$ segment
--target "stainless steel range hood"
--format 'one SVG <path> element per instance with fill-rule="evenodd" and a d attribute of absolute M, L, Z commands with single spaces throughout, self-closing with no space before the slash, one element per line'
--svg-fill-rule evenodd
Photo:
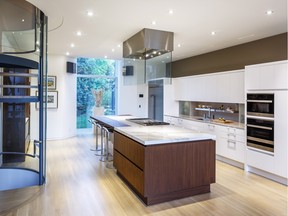
<path fill-rule="evenodd" d="M 137 33 L 127 40 L 123 42 L 123 57 L 125 58 L 140 59 L 144 59 L 142 60 L 153 58 L 164 54 L 173 51 L 173 43 L 174 33 L 172 32 L 157 30 L 144 28 L 144 29 Z"/>

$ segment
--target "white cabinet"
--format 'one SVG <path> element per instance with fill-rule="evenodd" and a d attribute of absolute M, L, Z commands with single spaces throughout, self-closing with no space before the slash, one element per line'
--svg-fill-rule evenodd
<path fill-rule="evenodd" d="M 248 90 L 261 90 L 282 89 L 288 89 L 288 78 L 287 65 L 287 61 L 279 61 L 281 62 L 276 62 L 246 66 L 245 69 L 245 89 Z"/>
<path fill-rule="evenodd" d="M 275 111 L 274 118 L 274 154 L 265 153 L 255 150 L 248 148 L 247 151 L 247 165 L 276 175 L 281 177 L 288 178 L 288 133 L 287 135 L 288 127 L 288 90 L 278 90 L 280 91 L 275 91 L 274 96 L 275 102 L 274 106 L 275 108 L 274 113 Z"/>
<path fill-rule="evenodd" d="M 173 79 L 174 92 L 175 98 L 176 100 L 183 101 L 189 101 L 190 99 L 190 81 L 190 77 L 184 77 L 182 78 L 177 78 Z"/>
<path fill-rule="evenodd" d="M 216 136 L 216 144 L 217 148 L 216 149 L 216 153 L 219 155 L 227 158 L 241 163 L 245 163 L 245 152 L 246 148 L 245 139 L 245 133 L 244 129 L 240 129 L 229 127 L 222 126 L 218 126 L 218 128 Z"/>
<path fill-rule="evenodd" d="M 228 81 L 229 83 L 229 88 L 227 89 L 228 93 L 227 96 L 228 100 L 225 102 L 241 103 L 245 103 L 245 99 L 244 80 L 244 71 L 239 72 L 231 73 L 230 72 Z"/>
<path fill-rule="evenodd" d="M 246 93 L 250 92 L 265 93 L 274 93 L 274 153 L 265 152 L 261 152 L 261 150 L 253 149 L 247 146 L 247 155 L 246 164 L 248 169 L 253 168 L 267 172 L 272 175 L 286 179 L 286 183 L 287 185 L 288 171 L 288 137 L 287 133 L 288 129 L 288 61 L 282 61 L 246 66 L 245 69 L 245 87 Z"/>
<path fill-rule="evenodd" d="M 234 71 L 193 76 L 178 78 L 173 79 L 174 91 L 175 99 L 182 101 L 196 101 L 211 102 L 244 103 L 244 70 L 238 70 Z"/>

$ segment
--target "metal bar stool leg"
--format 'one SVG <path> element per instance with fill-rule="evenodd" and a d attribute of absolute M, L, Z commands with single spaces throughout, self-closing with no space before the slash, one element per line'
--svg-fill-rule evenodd
<path fill-rule="evenodd" d="M 109 132 L 107 128 L 103 126 L 102 125 L 101 136 L 101 148 L 102 146 L 101 155 L 102 153 L 100 160 L 101 162 L 105 162 L 106 160 L 106 156 L 108 153 L 107 144 L 109 141 Z"/>
<path fill-rule="evenodd" d="M 97 127 L 98 123 L 97 124 L 96 120 L 89 119 L 88 121 L 93 125 L 94 125 L 94 126 L 96 130 L 96 138 L 95 149 L 92 148 L 89 150 L 94 151 L 100 151 L 100 149 L 98 147 L 98 125 Z"/>
<path fill-rule="evenodd" d="M 106 143 L 107 152 L 106 155 L 106 168 L 110 169 L 114 169 L 113 162 L 113 154 L 112 155 L 111 151 L 113 152 L 113 141 L 112 143 L 113 133 L 111 137 L 109 132 L 108 134 L 108 139 Z M 112 146 L 112 150 L 110 151 L 109 150 L 109 140 Z"/>
<path fill-rule="evenodd" d="M 102 151 L 99 153 L 94 154 L 97 156 L 102 156 L 103 154 L 103 150 L 102 152 L 103 148 L 103 136 L 102 127 L 101 125 L 97 123 L 96 126 L 96 151 Z M 100 136 L 101 140 L 100 141 L 101 146 L 99 149 L 99 138 L 98 129 L 100 129 L 100 134 L 101 132 Z"/>

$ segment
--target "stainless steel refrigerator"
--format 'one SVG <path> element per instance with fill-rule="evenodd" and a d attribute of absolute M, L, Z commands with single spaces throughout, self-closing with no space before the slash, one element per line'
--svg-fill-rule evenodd
<path fill-rule="evenodd" d="M 161 121 L 163 121 L 163 80 L 156 80 L 152 81 L 149 81 L 148 84 L 148 116 L 149 118 Z"/>

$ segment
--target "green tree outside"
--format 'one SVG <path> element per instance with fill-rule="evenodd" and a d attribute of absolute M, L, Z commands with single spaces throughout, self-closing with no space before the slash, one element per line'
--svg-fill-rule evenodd
<path fill-rule="evenodd" d="M 92 115 L 92 110 L 95 104 L 95 99 L 92 93 L 93 88 L 94 90 L 102 89 L 103 93 L 102 105 L 105 109 L 105 114 L 114 114 L 115 105 L 114 101 L 115 95 L 115 61 L 113 60 L 100 59 L 88 58 L 77 58 L 77 74 L 80 75 L 77 79 L 77 128 L 86 128 L 92 126 L 88 122 L 89 117 Z"/>

